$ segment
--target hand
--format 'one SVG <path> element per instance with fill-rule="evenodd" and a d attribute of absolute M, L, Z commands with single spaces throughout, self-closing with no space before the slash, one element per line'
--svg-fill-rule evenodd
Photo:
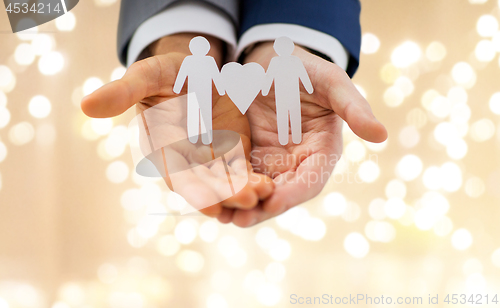
<path fill-rule="evenodd" d="M 387 137 L 386 129 L 374 116 L 368 103 L 357 90 L 346 73 L 336 65 L 314 55 L 297 46 L 293 54 L 301 59 L 308 73 L 314 88 L 314 94 L 308 94 L 301 86 L 302 143 L 297 145 L 291 143 L 282 147 L 278 142 L 275 98 L 272 94 L 266 97 L 259 95 L 250 107 L 247 113 L 252 133 L 252 164 L 257 172 L 271 176 L 276 186 L 272 195 L 254 208 L 248 210 L 234 209 L 231 214 L 233 222 L 238 225 L 247 227 L 281 214 L 289 209 L 314 197 L 322 190 L 342 152 L 342 125 L 344 120 L 359 137 L 371 142 L 383 142 Z M 257 46 L 246 58 L 244 62 L 256 62 L 267 68 L 272 58 L 276 56 L 271 41 Z"/>
<path fill-rule="evenodd" d="M 136 104 L 137 114 L 166 100 L 179 96 L 173 92 L 173 86 L 182 61 L 190 52 L 188 48 L 190 41 L 196 34 L 179 34 L 163 38 L 150 47 L 152 57 L 135 63 L 129 68 L 122 79 L 107 84 L 82 100 L 82 110 L 89 116 L 99 118 L 117 116 Z M 222 202 L 201 210 L 205 214 L 217 218 L 222 222 L 229 222 L 229 209 L 237 208 L 246 209 L 256 206 L 260 200 L 267 198 L 273 192 L 273 183 L 263 175 L 249 172 L 249 184 L 234 196 Z M 248 159 L 250 148 L 250 131 L 247 118 L 241 114 L 227 96 L 220 97 L 213 90 L 213 130 L 231 130 L 239 133 Z M 195 208 L 198 201 L 202 202 L 217 193 L 216 189 L 198 181 L 187 184 L 186 191 L 197 191 L 196 197 L 191 192 L 190 201 Z M 214 38 L 209 38 L 211 45 L 209 55 L 215 58 L 218 64 L 222 62 L 222 43 Z M 172 187 L 168 175 L 164 178 L 168 186 Z M 186 85 L 180 94 L 186 94 Z M 218 170 L 211 170 L 216 174 Z M 252 168 L 248 161 L 247 165 Z"/>

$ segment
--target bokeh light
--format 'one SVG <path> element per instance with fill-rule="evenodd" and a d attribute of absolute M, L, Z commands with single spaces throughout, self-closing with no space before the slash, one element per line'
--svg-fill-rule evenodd
<path fill-rule="evenodd" d="M 33 140 L 35 132 L 35 131 L 33 127 L 30 123 L 26 122 L 21 122 L 11 127 L 9 131 L 9 140 L 14 144 L 18 146 L 21 146 L 26 144 Z"/>
<path fill-rule="evenodd" d="M 404 199 L 405 197 L 407 192 L 407 188 L 405 183 L 397 179 L 392 179 L 394 180 L 389 181 L 386 186 L 385 189 L 385 193 L 387 198 L 395 198 Z"/>
<path fill-rule="evenodd" d="M 491 260 L 494 266 L 497 266 L 495 267 L 500 268 L 500 247 L 493 252 L 491 256 Z"/>
<path fill-rule="evenodd" d="M 1 90 L 7 93 L 11 91 L 14 87 L 16 83 L 16 78 L 10 68 L 4 65 L 0 65 L 0 90 Z"/>
<path fill-rule="evenodd" d="M 98 272 L 97 274 L 100 281 L 104 283 L 110 284 L 114 282 L 118 277 L 118 269 L 112 264 L 103 264 L 98 268 Z"/>
<path fill-rule="evenodd" d="M 345 156 L 349 161 L 354 162 L 359 162 L 363 160 L 365 158 L 366 154 L 366 149 L 364 145 L 361 141 L 357 140 L 354 140 L 347 144 L 345 148 Z"/>
<path fill-rule="evenodd" d="M 49 52 L 53 49 L 55 45 L 55 41 L 53 37 L 47 34 L 39 34 L 32 40 L 31 44 L 34 54 L 40 56 L 45 54 Z"/>
<path fill-rule="evenodd" d="M 103 84 L 102 80 L 96 77 L 90 77 L 84 82 L 83 89 L 83 93 L 85 96 L 90 94 L 94 92 L 96 90 L 103 86 L 104 82 Z"/>
<path fill-rule="evenodd" d="M 127 164 L 125 162 L 121 161 L 114 161 L 116 162 L 112 162 L 107 168 L 106 171 L 106 175 L 109 181 L 113 183 L 121 183 L 125 181 L 128 177 L 129 173 L 129 169 Z"/>
<path fill-rule="evenodd" d="M 419 143 L 420 139 L 420 134 L 416 127 L 412 125 L 403 128 L 400 132 L 399 137 L 399 141 L 404 147 L 408 148 L 412 148 L 416 146 Z"/>
<path fill-rule="evenodd" d="M 6 159 L 8 152 L 6 145 L 0 140 L 0 163 L 4 161 Z"/>
<path fill-rule="evenodd" d="M 481 119 L 473 123 L 470 130 L 470 135 L 473 140 L 477 142 L 482 142 L 486 141 L 490 139 L 494 136 L 495 130 L 496 130 L 495 125 L 490 119 Z"/>
<path fill-rule="evenodd" d="M 384 101 L 388 107 L 397 107 L 403 103 L 405 95 L 403 91 L 399 87 L 393 86 L 391 86 L 385 91 L 384 96 Z"/>
<path fill-rule="evenodd" d="M 284 261 L 290 257 L 291 253 L 291 247 L 288 241 L 287 241 L 283 239 L 278 239 L 274 244 L 274 246 L 270 248 L 269 253 L 272 259 L 276 260 L 277 261 Z"/>
<path fill-rule="evenodd" d="M 370 160 L 368 161 L 364 161 L 360 166 L 358 170 L 358 174 L 360 178 L 363 182 L 370 183 L 374 182 L 379 176 L 380 174 L 380 169 L 378 165 L 374 162 Z"/>
<path fill-rule="evenodd" d="M 194 220 L 187 219 L 179 222 L 175 228 L 175 236 L 178 242 L 186 245 L 192 243 L 195 239 L 197 235 L 197 225 Z"/>
<path fill-rule="evenodd" d="M 25 27 L 26 30 L 20 31 L 16 33 L 17 36 L 20 40 L 25 41 L 30 41 L 34 39 L 38 34 L 39 30 L 34 20 L 26 18 L 23 18 L 20 22 L 19 20 L 19 25 L 25 25 L 30 27 Z"/>
<path fill-rule="evenodd" d="M 126 68 L 122 67 L 117 67 L 119 68 L 114 69 L 110 77 L 110 81 L 114 81 L 120 79 L 124 76 L 126 72 Z"/>
<path fill-rule="evenodd" d="M 96 118 L 92 118 L 90 121 L 90 126 L 92 130 L 95 134 L 103 136 L 104 135 L 108 135 L 106 134 L 110 133 L 113 127 L 113 120 L 110 118 L 101 118 L 103 119 Z"/>
<path fill-rule="evenodd" d="M 401 73 L 400 69 L 395 66 L 391 63 L 386 63 L 382 68 L 380 72 L 380 76 L 382 80 L 383 81 L 387 84 L 392 84 L 401 74 Z"/>
<path fill-rule="evenodd" d="M 460 167 L 455 163 L 451 162 L 447 162 L 441 166 L 440 171 L 441 174 L 440 177 L 442 181 L 442 188 L 446 191 L 450 192 L 454 192 L 458 190 L 462 185 L 462 172 Z"/>
<path fill-rule="evenodd" d="M 499 26 L 498 21 L 494 16 L 490 15 L 482 15 L 478 20 L 476 25 L 476 29 L 479 35 L 485 37 L 490 37 L 494 35 L 498 30 Z"/>
<path fill-rule="evenodd" d="M 176 262 L 177 266 L 182 270 L 189 273 L 197 273 L 201 271 L 205 264 L 205 260 L 199 252 L 191 250 L 183 250 L 177 255 Z"/>
<path fill-rule="evenodd" d="M 56 26 L 58 30 L 65 32 L 67 32 L 71 31 L 75 28 L 76 24 L 76 18 L 73 12 L 68 12 L 63 15 L 55 19 Z"/>
<path fill-rule="evenodd" d="M 486 189 L 484 181 L 481 178 L 477 177 L 472 177 L 468 179 L 467 180 L 465 184 L 465 191 L 467 195 L 468 196 L 472 198 L 479 198 L 484 193 Z"/>
<path fill-rule="evenodd" d="M 421 160 L 417 155 L 410 154 L 403 157 L 398 163 L 396 169 L 396 173 L 399 177 L 405 181 L 409 181 L 413 180 L 419 176 L 422 172 L 423 164 Z"/>
<path fill-rule="evenodd" d="M 468 230 L 464 228 L 460 228 L 454 232 L 451 238 L 452 245 L 455 249 L 460 250 L 465 250 L 469 248 L 472 244 L 473 242 L 473 238 L 471 234 Z"/>
<path fill-rule="evenodd" d="M 43 75 L 54 75 L 58 73 L 63 69 L 64 65 L 64 58 L 61 53 L 60 53 L 56 51 L 52 51 L 47 53 L 46 53 L 41 56 L 38 63 L 38 67 L 40 71 Z"/>
<path fill-rule="evenodd" d="M 452 77 L 457 84 L 469 87 L 474 84 L 476 77 L 476 75 L 472 67 L 468 63 L 464 62 L 459 62 L 453 66 L 451 74 L 452 74 Z"/>
<path fill-rule="evenodd" d="M 258 302 L 266 306 L 275 306 L 279 301 L 281 297 L 281 291 L 277 285 L 269 283 L 264 283 L 256 290 Z"/>
<path fill-rule="evenodd" d="M 177 241 L 176 237 L 172 235 L 165 235 L 159 239 L 157 244 L 157 248 L 160 254 L 164 256 L 172 256 L 174 255 L 180 250 L 181 246 L 179 242 L 180 241 Z"/>
<path fill-rule="evenodd" d="M 352 256 L 355 258 L 363 258 L 368 254 L 370 247 L 370 246 L 368 242 L 364 236 L 359 233 L 354 232 L 347 235 L 344 240 L 344 247 L 347 252 Z"/>
<path fill-rule="evenodd" d="M 491 97 L 489 101 L 489 106 L 491 111 L 495 114 L 500 115 L 500 92 L 495 92 Z"/>
<path fill-rule="evenodd" d="M 379 50 L 380 46 L 380 41 L 377 36 L 371 33 L 364 33 L 362 37 L 361 51 L 365 54 L 371 54 L 375 53 Z"/>
<path fill-rule="evenodd" d="M 347 207 L 347 202 L 345 198 L 341 193 L 335 192 L 331 192 L 324 198 L 323 203 L 326 212 L 330 215 L 335 216 L 339 216 L 344 213 Z"/>
<path fill-rule="evenodd" d="M 201 225 L 199 229 L 199 235 L 200 237 L 204 242 L 211 243 L 215 241 L 219 233 L 219 228 L 217 224 L 213 221 L 207 221 L 202 224 Z"/>
<path fill-rule="evenodd" d="M 379 242 L 388 243 L 392 241 L 396 236 L 396 230 L 394 226 L 389 222 L 377 221 L 371 221 L 366 224 L 365 229 L 365 233 L 368 239 L 375 242 Z"/>
<path fill-rule="evenodd" d="M 268 281 L 272 282 L 273 283 L 278 283 L 282 281 L 285 277 L 286 273 L 286 269 L 284 265 L 281 263 L 277 262 L 273 262 L 269 264 L 268 264 L 265 269 L 265 275 Z"/>
<path fill-rule="evenodd" d="M 207 298 L 206 303 L 206 307 L 209 308 L 227 308 L 229 307 L 227 302 L 225 298 L 222 295 L 214 293 Z M 103 0 L 99 0 L 101 1 Z"/>
<path fill-rule="evenodd" d="M 391 56 L 391 60 L 394 65 L 399 68 L 405 68 L 416 62 L 420 59 L 422 52 L 418 44 L 414 43 L 416 42 L 407 41 L 395 48 Z"/>
<path fill-rule="evenodd" d="M 112 5 L 118 1 L 116 0 L 94 0 L 94 3 L 99 6 L 103 6 L 104 7 Z"/>
<path fill-rule="evenodd" d="M 34 50 L 31 44 L 23 43 L 21 43 L 16 49 L 14 54 L 14 58 L 16 62 L 20 65 L 30 65 L 35 59 L 35 55 Z"/>
<path fill-rule="evenodd" d="M 402 199 L 395 197 L 388 199 L 384 206 L 384 209 L 386 216 L 392 219 L 398 219 L 402 217 L 405 213 L 406 209 L 406 205 L 405 203 Z"/>
<path fill-rule="evenodd" d="M 494 45 L 492 41 L 488 40 L 480 40 L 476 46 L 475 51 L 475 55 L 478 60 L 482 62 L 487 62 L 491 61 L 495 58 L 496 54 L 495 46 Z"/>
<path fill-rule="evenodd" d="M 446 57 L 447 51 L 445 46 L 440 42 L 435 41 L 431 43 L 430 43 L 426 49 L 425 53 L 427 58 L 428 59 L 433 62 L 436 62 L 441 61 Z"/>
<path fill-rule="evenodd" d="M 11 117 L 10 111 L 7 108 L 3 107 L 0 106 L 0 129 L 5 127 L 9 124 Z"/>
<path fill-rule="evenodd" d="M 371 218 L 378 220 L 382 220 L 386 217 L 384 208 L 385 206 L 386 201 L 384 199 L 380 198 L 376 198 L 369 203 L 368 212 Z"/>
<path fill-rule="evenodd" d="M 29 103 L 28 108 L 30 113 L 33 117 L 41 119 L 46 117 L 50 114 L 52 107 L 51 103 L 50 102 L 46 97 L 41 95 L 37 95 L 32 98 Z"/>

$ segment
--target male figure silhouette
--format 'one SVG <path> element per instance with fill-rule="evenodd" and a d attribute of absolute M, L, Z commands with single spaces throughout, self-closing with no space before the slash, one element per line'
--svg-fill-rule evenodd
<path fill-rule="evenodd" d="M 187 56 L 182 63 L 173 88 L 174 93 L 179 94 L 187 77 L 188 81 L 187 89 L 188 93 L 187 108 L 187 132 L 190 143 L 196 143 L 201 130 L 203 144 L 210 144 L 212 141 L 212 80 L 221 96 L 225 94 L 225 90 L 221 86 L 219 80 L 220 73 L 218 67 L 214 58 L 207 55 L 210 49 L 210 44 L 206 38 L 199 36 L 191 40 L 189 46 L 192 56 Z"/>
<path fill-rule="evenodd" d="M 280 145 L 286 145 L 289 141 L 288 135 L 289 129 L 289 118 L 293 143 L 297 144 L 301 143 L 302 137 L 302 131 L 300 91 L 300 80 L 309 94 L 313 94 L 313 88 L 306 70 L 301 60 L 297 57 L 292 55 L 295 46 L 292 40 L 286 36 L 275 39 L 274 48 L 278 56 L 271 59 L 266 76 L 267 80 L 262 92 L 263 96 L 267 96 L 274 80 L 275 89 L 276 111 L 277 121 L 278 137 Z"/>

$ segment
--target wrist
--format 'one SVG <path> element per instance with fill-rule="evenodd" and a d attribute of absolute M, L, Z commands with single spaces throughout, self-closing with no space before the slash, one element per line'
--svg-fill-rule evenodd
<path fill-rule="evenodd" d="M 245 52 L 243 58 L 243 63 L 255 62 L 260 63 L 264 65 L 268 65 L 270 59 L 277 55 L 274 49 L 274 41 L 263 41 L 265 42 L 260 42 L 248 48 Z M 295 45 L 295 49 L 293 55 L 300 56 L 303 52 L 312 53 L 310 50 L 299 45 Z"/>
<path fill-rule="evenodd" d="M 248 47 L 243 54 L 243 63 L 255 62 L 260 63 L 265 59 L 269 59 L 270 57 L 275 56 L 275 54 L 273 46 L 273 42 L 269 41 L 260 42 Z"/>

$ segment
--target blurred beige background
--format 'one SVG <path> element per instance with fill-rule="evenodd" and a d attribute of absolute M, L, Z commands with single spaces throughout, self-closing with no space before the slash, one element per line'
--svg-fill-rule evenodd
<path fill-rule="evenodd" d="M 480 294 L 492 297 L 500 292 L 500 80 L 499 2 L 491 0 L 362 1 L 363 45 L 361 67 L 353 80 L 372 105 L 375 113 L 389 130 L 389 140 L 380 146 L 358 140 L 346 127 L 344 134 L 344 157 L 321 195 L 284 215 L 245 231 L 200 216 L 180 217 L 147 216 L 147 212 L 176 209 L 183 204 L 161 181 L 152 181 L 133 174 L 133 165 L 127 145 L 127 125 L 134 114 L 130 112 L 111 120 L 90 120 L 78 109 L 81 96 L 124 74 L 116 56 L 115 47 L 119 0 L 83 1 L 69 14 L 22 34 L 12 34 L 5 10 L 0 12 L 0 308 L 15 307 L 119 307 L 289 307 L 291 293 L 301 297 L 329 295 L 342 297 L 360 293 L 373 297 L 422 297 L 426 305 L 429 294 L 439 294 L 440 308 L 447 294 Z"/>

